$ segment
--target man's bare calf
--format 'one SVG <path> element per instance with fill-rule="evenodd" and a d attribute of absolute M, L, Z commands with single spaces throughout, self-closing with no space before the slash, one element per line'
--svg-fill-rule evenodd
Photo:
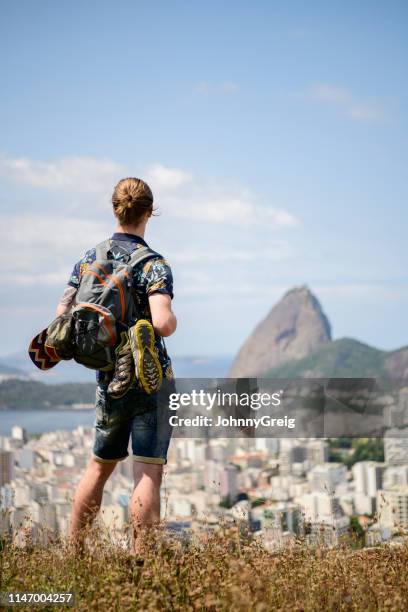
<path fill-rule="evenodd" d="M 134 540 L 134 548 L 136 553 L 143 554 L 144 539 L 150 534 L 151 528 L 157 526 L 160 520 L 160 489 L 162 478 L 163 466 L 159 464 L 151 464 L 134 461 L 134 481 L 135 487 L 130 502 L 130 516 L 132 521 Z"/>

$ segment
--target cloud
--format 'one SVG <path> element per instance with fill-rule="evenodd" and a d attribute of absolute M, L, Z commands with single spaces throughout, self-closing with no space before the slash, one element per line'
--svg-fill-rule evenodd
<path fill-rule="evenodd" d="M 193 249 L 179 248 L 172 256 L 172 262 L 178 263 L 189 264 L 197 263 L 205 261 L 208 263 L 246 263 L 265 260 L 265 261 L 278 262 L 284 261 L 290 259 L 294 254 L 293 250 L 288 242 L 282 241 L 270 242 L 268 247 L 255 247 L 246 250 L 241 248 L 232 247 L 227 249 L 225 247 L 215 246 L 210 250 L 201 248 L 191 248 Z"/>
<path fill-rule="evenodd" d="M 312 98 L 318 101 L 333 105 L 343 110 L 347 116 L 356 121 L 380 121 L 385 119 L 386 115 L 384 110 L 377 100 L 364 100 L 357 97 L 347 88 L 325 83 L 317 83 L 311 87 L 311 94 Z"/>
<path fill-rule="evenodd" d="M 228 185 L 198 177 L 179 169 L 173 169 L 157 165 L 152 168 L 148 168 L 145 175 L 155 195 L 155 199 L 161 211 L 170 217 L 180 220 L 188 220 L 216 225 L 225 224 L 247 228 L 261 226 L 272 231 L 294 228 L 301 225 L 300 219 L 290 212 L 279 207 L 274 207 L 257 203 L 261 199 L 246 188 L 238 184 Z"/>
<path fill-rule="evenodd" d="M 378 105 L 373 103 L 369 104 L 360 103 L 356 103 L 351 106 L 350 111 L 350 116 L 354 119 L 364 121 L 374 121 L 381 120 L 385 118 L 385 114 L 382 108 Z"/>
<path fill-rule="evenodd" d="M 325 284 L 316 284 L 316 291 L 323 296 L 328 296 L 341 299 L 345 298 L 355 300 L 357 296 L 359 301 L 366 299 L 376 299 L 382 303 L 392 301 L 398 300 L 404 297 L 408 298 L 408 288 L 403 285 L 393 285 L 386 281 L 372 283 L 360 281 L 355 283 Z"/>
<path fill-rule="evenodd" d="M 56 272 L 40 273 L 19 273 L 10 275 L 6 274 L 2 276 L 2 282 L 12 284 L 18 287 L 41 287 L 53 285 L 64 287 L 68 280 L 69 276 L 71 273 L 71 269 L 65 268 Z"/>
<path fill-rule="evenodd" d="M 183 170 L 166 167 L 160 164 L 155 164 L 149 168 L 144 176 L 149 184 L 154 185 L 155 189 L 160 191 L 173 190 L 178 188 L 192 180 L 191 175 Z"/>
<path fill-rule="evenodd" d="M 125 167 L 111 160 L 86 157 L 68 157 L 45 161 L 33 160 L 25 157 L 17 158 L 9 158 L 3 155 L 0 159 L 0 174 L 5 177 L 15 182 L 53 191 L 84 193 L 103 193 L 107 190 L 111 191 L 113 186 L 126 172 Z"/>
<path fill-rule="evenodd" d="M 113 161 L 78 157 L 43 161 L 3 156 L 0 161 L 1 172 L 14 184 L 3 203 L 4 214 L 0 215 L 0 240 L 2 244 L 4 272 L 1 311 L 14 311 L 9 319 L 11 325 L 18 325 L 21 333 L 30 338 L 33 329 L 42 327 L 53 314 L 55 305 L 67 282 L 73 266 L 87 250 L 111 234 L 114 229 L 114 219 L 110 212 L 109 197 L 116 181 L 124 176 L 140 175 L 150 183 L 161 216 L 152 219 L 147 228 L 146 241 L 167 258 L 173 268 L 176 301 L 183 308 L 192 301 L 198 317 L 205 318 L 206 308 L 211 306 L 216 296 L 228 301 L 236 295 L 248 299 L 269 295 L 270 276 L 283 273 L 285 266 L 291 267 L 298 256 L 298 245 L 291 236 L 301 225 L 301 220 L 285 207 L 263 201 L 262 194 L 256 193 L 242 183 L 199 176 L 188 169 L 156 162 L 144 168 L 120 165 Z M 44 304 L 44 309 L 34 313 L 35 304 Z M 23 299 L 26 317 L 18 309 Z"/>
<path fill-rule="evenodd" d="M 157 163 L 148 167 L 141 173 L 151 185 L 156 201 L 168 216 L 176 219 L 213 224 L 227 224 L 249 228 L 261 226 L 273 231 L 298 227 L 301 221 L 290 212 L 279 207 L 259 204 L 259 197 L 241 185 L 228 185 L 195 176 L 183 169 L 170 167 Z M 115 183 L 124 176 L 135 175 L 134 169 L 106 159 L 74 157 L 45 161 L 32 160 L 28 158 L 13 158 L 2 156 L 0 160 L 0 174 L 13 182 L 63 194 L 88 194 L 105 195 L 110 194 Z M 45 218 L 31 218 L 27 216 L 23 222 L 28 234 L 44 235 Z M 91 236 L 95 234 L 96 225 L 91 220 L 86 235 Z M 71 231 L 72 222 L 63 227 Z M 52 209 L 52 217 L 56 224 L 54 208 Z M 86 227 L 85 221 L 81 227 Z"/>
<path fill-rule="evenodd" d="M 245 228 L 258 227 L 262 226 L 272 231 L 294 228 L 301 224 L 299 218 L 287 211 L 257 204 L 251 199 L 239 194 L 229 196 L 221 193 L 206 194 L 201 191 L 193 193 L 191 198 L 162 198 L 161 208 L 170 216 L 181 220 L 188 220 L 196 222 L 203 222 L 214 225 L 227 225 L 231 227 L 237 226 Z"/>
<path fill-rule="evenodd" d="M 36 216 L 1 215 L 0 220 L 0 240 L 6 253 L 12 251 L 20 251 L 23 247 L 39 245 L 43 248 L 50 249 L 64 250 L 68 248 L 82 249 L 92 241 L 100 239 L 100 235 L 104 236 L 109 229 L 107 224 L 96 219 L 84 220 L 85 219 L 51 215 Z"/>

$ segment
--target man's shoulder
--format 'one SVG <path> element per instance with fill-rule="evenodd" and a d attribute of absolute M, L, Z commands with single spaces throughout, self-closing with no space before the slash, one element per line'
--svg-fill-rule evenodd
<path fill-rule="evenodd" d="M 79 266 L 85 267 L 91 264 L 95 261 L 98 246 L 105 243 L 110 246 L 109 250 L 115 259 L 126 259 L 126 255 L 132 254 L 136 251 L 147 248 L 149 250 L 148 257 L 135 266 L 142 269 L 146 272 L 153 267 L 166 267 L 170 269 L 169 263 L 166 257 L 160 252 L 155 249 L 145 242 L 135 242 L 131 241 L 117 240 L 113 237 L 109 237 L 97 245 L 87 250 L 82 258 L 78 263 Z"/>

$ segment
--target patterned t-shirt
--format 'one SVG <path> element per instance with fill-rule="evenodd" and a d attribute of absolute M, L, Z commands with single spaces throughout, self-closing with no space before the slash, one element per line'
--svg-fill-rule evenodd
<path fill-rule="evenodd" d="M 135 265 L 133 269 L 133 282 L 134 296 L 136 300 L 140 316 L 151 321 L 151 316 L 148 297 L 156 293 L 168 294 L 173 299 L 173 278 L 170 266 L 163 257 L 157 256 Z M 111 238 L 111 244 L 110 251 L 116 260 L 127 261 L 130 253 L 137 249 L 149 245 L 140 237 L 132 234 L 116 232 Z M 96 249 L 92 248 L 86 252 L 83 258 L 75 264 L 68 283 L 73 288 L 78 289 L 83 271 L 96 260 Z M 171 362 L 164 345 L 162 338 L 156 332 L 156 347 L 159 359 L 163 369 L 164 376 L 170 380 L 173 376 Z M 104 381 L 105 374 L 101 372 L 96 376 L 99 382 Z"/>

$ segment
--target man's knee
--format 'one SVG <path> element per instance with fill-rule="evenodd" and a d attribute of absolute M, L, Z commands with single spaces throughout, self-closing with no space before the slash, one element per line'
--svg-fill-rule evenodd
<path fill-rule="evenodd" d="M 142 478 L 147 478 L 151 480 L 153 484 L 157 487 L 161 486 L 163 471 L 163 465 L 159 464 L 153 464 L 143 463 L 138 461 L 134 461 L 134 469 L 133 467 L 135 486 L 139 483 Z"/>
<path fill-rule="evenodd" d="M 116 467 L 116 462 L 111 462 L 107 463 L 99 461 L 92 457 L 89 463 L 87 471 L 91 473 L 93 478 L 99 481 L 106 481 Z"/>

